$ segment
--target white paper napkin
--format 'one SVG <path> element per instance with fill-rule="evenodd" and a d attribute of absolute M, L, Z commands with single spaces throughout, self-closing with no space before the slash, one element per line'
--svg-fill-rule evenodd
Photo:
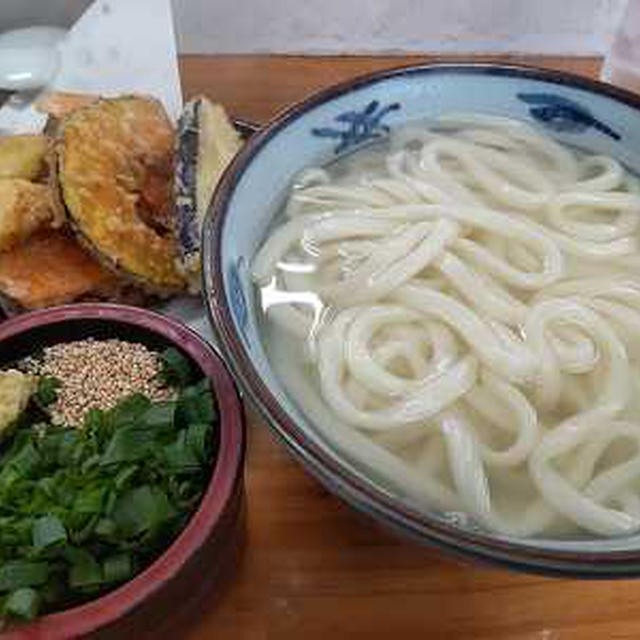
<path fill-rule="evenodd" d="M 73 26 L 59 45 L 61 56 L 60 70 L 45 90 L 91 93 L 107 96 L 129 93 L 148 94 L 161 100 L 171 118 L 176 120 L 182 107 L 182 100 L 170 0 L 96 0 Z M 32 108 L 36 95 L 17 95 L 0 108 L 0 134 L 37 132 L 41 130 L 46 118 Z"/>

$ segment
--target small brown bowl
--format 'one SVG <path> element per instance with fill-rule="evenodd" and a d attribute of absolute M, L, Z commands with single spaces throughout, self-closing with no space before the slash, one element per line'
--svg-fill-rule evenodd
<path fill-rule="evenodd" d="M 210 379 L 219 409 L 219 442 L 210 482 L 198 508 L 184 529 L 164 553 L 143 571 L 122 586 L 88 603 L 41 617 L 31 623 L 17 625 L 5 630 L 1 637 L 6 640 L 53 640 L 81 637 L 90 634 L 94 637 L 165 637 L 175 618 L 216 587 L 224 575 L 228 575 L 231 563 L 241 545 L 244 501 L 243 466 L 245 443 L 245 427 L 242 406 L 235 386 L 222 361 L 212 348 L 196 334 L 177 321 L 144 309 L 108 304 L 78 304 L 24 314 L 0 324 L 0 366 L 16 360 L 48 345 L 91 337 L 102 339 L 115 338 L 134 340 L 155 349 L 174 346 L 192 361 Z"/>

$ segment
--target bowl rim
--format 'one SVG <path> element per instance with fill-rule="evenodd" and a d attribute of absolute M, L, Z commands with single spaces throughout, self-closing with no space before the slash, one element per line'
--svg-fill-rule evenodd
<path fill-rule="evenodd" d="M 244 413 L 237 388 L 222 359 L 215 349 L 190 328 L 173 318 L 145 309 L 109 303 L 79 303 L 30 312 L 0 323 L 0 341 L 27 333 L 36 328 L 73 321 L 94 320 L 132 325 L 162 337 L 178 346 L 189 355 L 211 381 L 218 405 L 220 438 L 215 464 L 209 483 L 198 508 L 172 544 L 143 571 L 119 587 L 98 598 L 81 605 L 40 617 L 31 622 L 19 624 L 5 631 L 1 637 L 12 640 L 26 640 L 44 637 L 53 639 L 83 636 L 112 624 L 141 605 L 149 597 L 158 592 L 179 573 L 196 551 L 203 547 L 208 537 L 215 529 L 237 492 L 236 488 L 242 476 L 246 439 Z"/>
<path fill-rule="evenodd" d="M 320 447 L 307 439 L 262 380 L 236 333 L 229 303 L 225 296 L 222 259 L 222 235 L 230 202 L 237 184 L 254 158 L 279 132 L 314 108 L 353 91 L 391 78 L 445 74 L 463 74 L 532 79 L 583 90 L 608 97 L 640 111 L 640 96 L 612 85 L 568 72 L 524 65 L 457 61 L 405 65 L 359 75 L 321 89 L 281 110 L 247 141 L 223 174 L 210 203 L 204 223 L 202 273 L 207 311 L 222 352 L 234 375 L 272 429 L 297 456 L 326 484 L 352 505 L 414 536 L 457 552 L 513 568 L 549 575 L 594 578 L 622 578 L 640 575 L 640 549 L 611 551 L 555 549 L 536 547 L 534 538 L 530 544 L 516 544 L 484 532 L 469 531 L 397 503 L 374 486 L 363 481 L 324 453 Z"/>

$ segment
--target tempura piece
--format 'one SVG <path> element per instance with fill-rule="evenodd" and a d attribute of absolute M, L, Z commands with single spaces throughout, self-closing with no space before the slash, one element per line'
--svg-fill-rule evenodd
<path fill-rule="evenodd" d="M 57 217 L 51 191 L 48 185 L 32 183 L 23 179 L 0 179 L 0 252 L 9 249 L 28 237 L 37 230 L 47 226 L 59 226 L 61 221 Z"/>
<path fill-rule="evenodd" d="M 54 92 L 46 94 L 37 100 L 34 106 L 36 110 L 55 118 L 60 119 L 78 109 L 86 106 L 100 99 L 100 95 L 66 92 Z"/>
<path fill-rule="evenodd" d="M 13 136 L 0 137 L 0 178 L 19 178 L 27 180 L 32 180 L 38 177 L 46 168 L 45 160 L 48 147 L 48 139 L 41 135 L 17 135 Z"/>
<path fill-rule="evenodd" d="M 222 106 L 211 102 L 204 97 L 198 97 L 189 102 L 184 109 L 178 125 L 178 138 L 175 181 L 176 207 L 177 211 L 175 232 L 178 239 L 180 258 L 179 268 L 186 273 L 191 289 L 197 291 L 200 286 L 200 264 L 201 234 L 204 218 L 215 188 L 222 174 L 241 146 L 241 139 Z"/>
<path fill-rule="evenodd" d="M 127 276 L 151 292 L 170 293 L 184 288 L 184 278 L 176 269 L 177 246 L 172 232 L 173 204 L 171 200 L 171 178 L 173 170 L 173 129 L 160 103 L 150 98 L 133 96 L 99 101 L 73 112 L 63 120 L 57 145 L 58 175 L 62 198 L 73 229 L 82 243 L 111 268 Z"/>
<path fill-rule="evenodd" d="M 108 286 L 116 280 L 115 276 L 106 270 L 70 236 L 63 231 L 45 230 L 34 234 L 23 243 L 8 251 L 0 253 L 0 291 L 12 304 L 25 309 L 36 309 L 75 301 L 82 296 Z"/>

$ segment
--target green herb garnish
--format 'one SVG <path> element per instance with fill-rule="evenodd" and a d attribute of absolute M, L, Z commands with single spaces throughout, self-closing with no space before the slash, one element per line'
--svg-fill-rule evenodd
<path fill-rule="evenodd" d="M 57 398 L 57 390 L 62 385 L 61 381 L 54 377 L 50 376 L 43 376 L 39 378 L 37 387 L 34 398 L 37 403 L 42 407 L 46 407 L 56 402 Z"/>
<path fill-rule="evenodd" d="M 191 364 L 177 349 L 170 347 L 161 354 L 161 369 L 158 377 L 163 384 L 170 386 L 186 387 L 193 382 L 193 370 Z"/>
<path fill-rule="evenodd" d="M 30 405 L 20 417 L 16 431 L 0 453 L 0 616 L 29 619 L 41 613 L 61 609 L 97 596 L 134 576 L 162 552 L 182 529 L 197 506 L 209 480 L 216 439 L 217 410 L 207 379 L 198 379 L 190 362 L 173 348 L 163 353 L 163 381 L 176 389 L 175 399 L 156 403 L 138 394 L 123 399 L 110 411 L 91 410 L 86 414 L 83 429 L 55 426 L 45 421 L 44 408 L 55 402 L 60 382 L 54 378 L 42 378 Z"/>
<path fill-rule="evenodd" d="M 40 598 L 38 592 L 32 588 L 20 588 L 13 591 L 6 599 L 3 608 L 4 615 L 29 620 L 35 619 L 40 605 Z"/>

